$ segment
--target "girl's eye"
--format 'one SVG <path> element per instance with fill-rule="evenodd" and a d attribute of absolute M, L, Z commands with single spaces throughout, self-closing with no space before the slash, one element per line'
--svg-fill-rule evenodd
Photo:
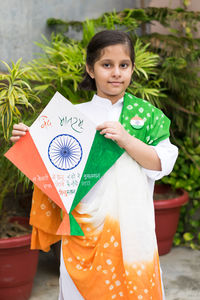
<path fill-rule="evenodd" d="M 128 64 L 126 63 L 122 64 L 121 65 L 122 68 L 127 68 L 128 66 Z"/>
<path fill-rule="evenodd" d="M 102 65 L 106 68 L 110 68 L 110 64 L 109 63 L 105 63 Z"/>

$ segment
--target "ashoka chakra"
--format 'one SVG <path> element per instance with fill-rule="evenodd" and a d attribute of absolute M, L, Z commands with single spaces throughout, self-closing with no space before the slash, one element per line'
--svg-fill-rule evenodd
<path fill-rule="evenodd" d="M 48 155 L 51 162 L 56 168 L 63 170 L 70 170 L 76 167 L 80 162 L 82 158 L 82 149 L 81 145 L 78 140 L 74 137 L 70 135 L 66 134 L 62 134 L 57 136 L 50 142 L 48 149 Z"/>

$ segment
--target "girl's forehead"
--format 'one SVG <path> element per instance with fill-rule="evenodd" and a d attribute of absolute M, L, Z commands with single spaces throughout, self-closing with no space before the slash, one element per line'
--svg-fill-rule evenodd
<path fill-rule="evenodd" d="M 103 59 L 107 57 L 110 58 L 114 58 L 117 54 L 117 56 L 122 58 L 123 60 L 123 57 L 127 59 L 128 57 L 130 60 L 130 51 L 128 45 L 124 44 L 114 44 L 116 45 L 111 45 L 106 47 L 101 50 L 100 56 L 98 60 Z"/>

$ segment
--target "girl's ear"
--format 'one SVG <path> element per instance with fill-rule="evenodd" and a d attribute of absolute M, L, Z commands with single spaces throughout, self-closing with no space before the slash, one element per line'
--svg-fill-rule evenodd
<path fill-rule="evenodd" d="M 94 74 L 93 69 L 86 64 L 86 71 L 93 80 L 94 78 Z"/>

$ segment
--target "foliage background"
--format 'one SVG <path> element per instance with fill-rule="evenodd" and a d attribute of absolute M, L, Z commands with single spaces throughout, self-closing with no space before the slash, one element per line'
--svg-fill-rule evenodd
<path fill-rule="evenodd" d="M 83 92 L 78 90 L 78 85 L 84 72 L 85 48 L 88 42 L 94 33 L 104 28 L 111 29 L 117 28 L 129 32 L 135 44 L 136 54 L 136 67 L 132 83 L 128 90 L 137 96 L 145 98 L 162 109 L 172 121 L 171 132 L 172 142 L 179 147 L 179 157 L 172 173 L 163 179 L 163 183 L 169 183 L 175 188 L 184 188 L 189 192 L 190 198 L 189 204 L 182 208 L 178 230 L 174 241 L 175 245 L 184 244 L 194 248 L 200 248 L 200 221 L 198 216 L 200 209 L 200 188 L 199 184 L 200 172 L 200 95 L 199 91 L 200 85 L 199 73 L 200 39 L 195 37 L 200 18 L 200 12 L 191 12 L 184 9 L 152 8 L 144 9 L 128 9 L 118 12 L 106 13 L 97 19 L 80 22 L 66 22 L 62 20 L 49 19 L 48 24 L 52 29 L 52 36 L 50 42 L 43 36 L 43 41 L 37 45 L 43 49 L 43 54 L 25 66 L 26 70 L 23 74 L 23 80 L 30 85 L 36 96 L 41 99 L 41 103 L 34 103 L 36 113 L 32 113 L 25 107 L 20 109 L 24 117 L 14 116 L 12 122 L 17 121 L 21 118 L 27 125 L 31 124 L 38 114 L 57 90 L 74 103 L 91 99 L 92 93 Z M 3 197 L 16 181 L 16 174 L 9 163 L 1 160 L 1 168 L 5 163 L 10 173 L 0 177 L 0 186 L 4 188 Z M 169 30 L 170 34 L 162 35 L 157 32 L 147 33 L 149 24 L 154 21 L 158 21 Z M 82 38 L 78 40 L 70 39 L 68 32 L 74 30 L 82 33 Z M 1 141 L 5 144 L 1 150 L 5 150 L 6 145 L 2 138 L 3 132 L 1 132 Z M 23 181 L 23 176 L 21 175 L 17 182 Z"/>

